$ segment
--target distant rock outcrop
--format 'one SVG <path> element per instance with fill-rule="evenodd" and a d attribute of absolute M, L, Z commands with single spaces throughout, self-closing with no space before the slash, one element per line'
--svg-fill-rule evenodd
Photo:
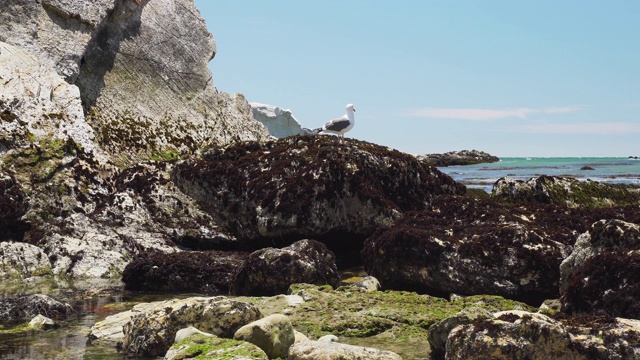
<path fill-rule="evenodd" d="M 300 124 L 292 114 L 291 110 L 287 109 L 282 109 L 276 106 L 252 102 L 250 104 L 253 117 L 267 127 L 270 135 L 277 138 L 281 138 L 289 136 L 306 134 L 308 133 L 307 129 L 302 128 Z"/>
<path fill-rule="evenodd" d="M 572 207 L 608 207 L 640 204 L 640 187 L 632 185 L 618 184 L 610 184 L 587 180 L 583 181 L 572 178 L 549 176 L 541 176 L 524 181 L 505 177 L 498 180 L 493 186 L 492 197 L 499 201 L 515 203 L 525 203 L 536 202 L 554 204 Z"/>
<path fill-rule="evenodd" d="M 443 167 L 457 165 L 469 165 L 483 163 L 491 163 L 501 161 L 498 157 L 488 154 L 488 153 L 476 150 L 464 150 L 460 151 L 454 151 L 441 154 L 436 154 L 418 155 L 417 158 L 429 165 L 434 166 Z"/>

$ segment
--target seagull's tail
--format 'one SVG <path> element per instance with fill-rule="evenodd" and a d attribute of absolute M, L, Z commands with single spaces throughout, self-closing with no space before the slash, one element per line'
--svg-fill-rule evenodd
<path fill-rule="evenodd" d="M 324 129 L 322 128 L 311 129 L 303 128 L 302 131 L 303 129 L 305 133 L 311 135 L 316 135 L 321 133 Z"/>

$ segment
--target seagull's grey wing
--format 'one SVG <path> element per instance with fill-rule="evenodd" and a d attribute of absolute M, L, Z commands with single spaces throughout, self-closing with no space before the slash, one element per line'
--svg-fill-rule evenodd
<path fill-rule="evenodd" d="M 349 119 L 345 116 L 342 116 L 342 117 L 332 120 L 328 122 L 324 125 L 324 129 L 326 130 L 333 131 L 340 131 L 348 127 L 350 123 Z"/>

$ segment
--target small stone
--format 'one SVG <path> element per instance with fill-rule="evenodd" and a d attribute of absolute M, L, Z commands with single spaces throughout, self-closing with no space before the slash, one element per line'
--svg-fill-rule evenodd
<path fill-rule="evenodd" d="M 40 314 L 39 314 L 33 318 L 29 323 L 29 327 L 30 327 L 36 330 L 46 330 L 57 327 L 58 325 L 55 321 Z"/>

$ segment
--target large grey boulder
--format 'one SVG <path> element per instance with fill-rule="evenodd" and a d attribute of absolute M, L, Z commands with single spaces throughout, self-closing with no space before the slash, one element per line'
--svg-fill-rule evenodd
<path fill-rule="evenodd" d="M 574 323 L 565 323 L 542 314 L 522 311 L 506 311 L 493 314 L 493 318 L 458 326 L 451 332 L 447 341 L 445 359 L 564 359 L 637 359 L 640 355 L 640 344 L 637 333 L 640 329 L 640 321 L 625 319 L 601 319 L 597 317 L 586 320 L 573 319 Z"/>
<path fill-rule="evenodd" d="M 450 332 L 459 325 L 465 324 L 469 324 L 478 319 L 491 319 L 493 314 L 486 309 L 479 307 L 469 307 L 461 310 L 461 311 L 454 315 L 438 322 L 429 327 L 429 332 L 428 341 L 431 348 L 431 358 L 435 360 L 444 358 L 446 350 L 446 345 Z"/>
<path fill-rule="evenodd" d="M 124 335 L 123 347 L 126 353 L 131 356 L 164 356 L 173 343 L 178 330 L 186 326 L 191 325 L 203 331 L 224 337 L 230 337 L 242 326 L 263 317 L 257 306 L 221 297 L 216 298 L 192 298 L 181 300 L 169 300 L 135 315 L 122 327 Z"/>

